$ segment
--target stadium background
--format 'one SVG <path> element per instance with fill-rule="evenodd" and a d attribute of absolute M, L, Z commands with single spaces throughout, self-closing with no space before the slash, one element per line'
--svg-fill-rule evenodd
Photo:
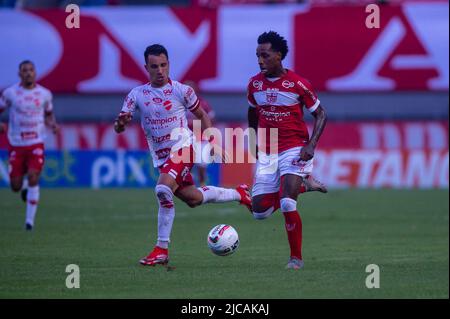
<path fill-rule="evenodd" d="M 146 151 L 147 146 L 137 123 L 122 135 L 115 135 L 111 125 L 121 106 L 124 97 L 131 88 L 146 81 L 142 53 L 148 44 L 159 42 L 167 46 L 171 61 L 171 77 L 180 81 L 193 80 L 199 83 L 202 96 L 210 103 L 216 114 L 216 126 L 222 130 L 226 127 L 247 127 L 246 120 L 247 107 L 245 89 L 249 77 L 259 71 L 254 53 L 257 35 L 265 30 L 274 29 L 287 37 L 291 49 L 284 63 L 311 81 L 329 115 L 329 123 L 317 150 L 315 175 L 331 187 L 448 188 L 448 9 L 448 1 L 393 1 L 381 3 L 381 29 L 369 29 L 365 27 L 367 1 L 315 1 L 299 3 L 291 1 L 184 1 L 163 2 L 159 1 L 79 1 L 81 8 L 80 29 L 67 29 L 65 20 L 69 13 L 64 12 L 65 1 L 16 1 L 16 8 L 6 7 L 12 2 L 2 1 L 0 38 L 3 44 L 0 54 L 0 89 L 17 82 L 17 64 L 25 58 L 36 62 L 39 83 L 53 91 L 56 119 L 62 124 L 59 136 L 47 135 L 47 161 L 41 185 L 56 187 L 137 187 L 154 185 L 156 176 Z M 211 165 L 208 174 L 211 184 L 233 185 L 243 182 L 251 183 L 252 164 Z M 3 150 L 0 168 L 0 186 L 8 186 L 6 154 Z M 7 148 L 4 134 L 0 139 L 2 149 Z M 309 124 L 313 119 L 307 114 Z"/>

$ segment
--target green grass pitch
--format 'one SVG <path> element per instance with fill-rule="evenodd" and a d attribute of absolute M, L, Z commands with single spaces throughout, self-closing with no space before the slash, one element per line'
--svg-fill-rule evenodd
<path fill-rule="evenodd" d="M 0 298 L 270 298 L 449 298 L 449 209 L 448 190 L 411 191 L 401 190 L 333 190 L 328 194 L 310 193 L 300 197 L 298 206 L 303 222 L 303 253 L 305 268 L 298 271 L 284 269 L 289 253 L 283 218 L 278 210 L 271 218 L 262 221 L 254 220 L 245 208 L 235 203 L 225 204 L 211 204 L 193 209 L 178 201 L 170 251 L 171 264 L 176 270 L 168 271 L 163 267 L 143 267 L 137 263 L 153 246 L 156 239 L 157 209 L 153 189 L 88 190 L 84 189 L 41 189 L 41 198 L 35 229 L 28 233 L 23 228 L 25 208 L 18 195 L 6 189 L 0 189 Z M 210 228 L 219 223 L 232 224 L 240 235 L 240 247 L 234 255 L 223 257 L 214 256 L 207 248 L 206 237 Z M 368 289 L 365 285 L 366 276 L 365 267 L 370 264 L 377 264 L 380 268 L 380 289 Z M 80 289 L 66 289 L 67 264 L 77 264 L 80 268 Z"/>

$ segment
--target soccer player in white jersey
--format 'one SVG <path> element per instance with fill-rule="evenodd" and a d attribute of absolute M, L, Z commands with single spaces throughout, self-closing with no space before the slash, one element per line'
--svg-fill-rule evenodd
<path fill-rule="evenodd" d="M 159 168 L 160 174 L 155 190 L 159 205 L 158 214 L 157 243 L 151 252 L 139 261 L 142 265 L 153 266 L 157 264 L 167 264 L 169 260 L 168 249 L 173 222 L 175 216 L 174 195 L 192 207 L 207 203 L 219 203 L 237 201 L 244 205 L 251 211 L 251 199 L 248 187 L 242 184 L 235 189 L 229 189 L 211 186 L 195 187 L 190 171 L 194 164 L 192 146 L 194 142 L 193 133 L 188 127 L 186 112 L 192 112 L 201 122 L 201 127 L 205 129 L 211 127 L 211 122 L 206 113 L 201 107 L 195 92 L 192 88 L 169 78 L 169 58 L 167 50 L 161 45 L 155 44 L 146 48 L 144 53 L 145 67 L 149 75 L 150 82 L 135 88 L 129 93 L 125 100 L 121 111 L 114 123 L 114 128 L 117 133 L 123 132 L 135 113 L 139 111 L 141 124 L 147 139 L 154 166 Z M 183 137 L 178 136 L 177 132 L 184 132 Z"/>
<path fill-rule="evenodd" d="M 19 70 L 20 83 L 5 89 L 2 93 L 0 100 L 0 113 L 9 108 L 9 124 L 7 129 L 5 123 L 0 123 L 0 133 L 8 132 L 9 175 L 11 189 L 15 192 L 22 190 L 22 197 L 26 202 L 26 214 L 25 229 L 32 230 L 34 225 L 39 199 L 39 177 L 44 164 L 44 149 L 45 125 L 49 126 L 56 135 L 59 129 L 53 113 L 52 95 L 49 90 L 36 83 L 36 72 L 34 64 L 27 60 L 20 63 Z M 25 176 L 28 181 L 28 186 L 23 188 Z"/>
<path fill-rule="evenodd" d="M 307 81 L 290 70 L 284 68 L 282 62 L 288 51 L 287 41 L 276 32 L 270 31 L 259 35 L 256 54 L 261 72 L 250 79 L 247 90 L 249 106 L 248 115 L 249 126 L 256 130 L 265 128 L 267 135 L 270 129 L 278 130 L 276 148 L 272 148 L 271 142 L 276 142 L 269 140 L 264 147 L 259 147 L 257 164 L 252 191 L 252 202 L 253 214 L 256 219 L 264 219 L 270 216 L 276 210 L 280 207 L 284 216 L 290 249 L 290 257 L 286 268 L 298 269 L 303 267 L 302 249 L 302 222 L 297 209 L 297 198 L 300 192 L 313 191 L 327 192 L 324 185 L 312 178 L 313 157 L 315 149 L 325 126 L 327 117 L 325 112 L 311 86 Z M 310 137 L 305 123 L 303 119 L 303 106 L 315 117 L 313 131 Z"/>

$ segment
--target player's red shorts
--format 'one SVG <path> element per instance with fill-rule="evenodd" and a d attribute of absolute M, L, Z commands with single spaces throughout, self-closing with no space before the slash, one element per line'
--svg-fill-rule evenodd
<path fill-rule="evenodd" d="M 173 177 L 176 181 L 179 187 L 184 187 L 194 185 L 194 181 L 192 176 L 190 172 L 194 164 L 194 155 L 192 145 L 190 148 L 186 148 L 187 152 L 187 159 L 183 160 L 176 156 L 181 156 L 183 150 L 179 150 L 177 154 L 172 158 L 168 158 L 164 164 L 159 167 L 159 173 L 166 173 Z"/>
<path fill-rule="evenodd" d="M 44 145 L 41 143 L 28 146 L 14 146 L 10 145 L 8 150 L 9 158 L 9 172 L 10 178 L 24 176 L 28 171 L 33 170 L 31 171 L 41 172 L 44 164 Z"/>

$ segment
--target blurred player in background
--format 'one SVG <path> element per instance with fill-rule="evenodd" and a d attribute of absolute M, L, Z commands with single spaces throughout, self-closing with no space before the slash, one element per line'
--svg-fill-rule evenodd
<path fill-rule="evenodd" d="M 215 114 L 209 103 L 198 94 L 199 90 L 197 83 L 193 81 L 187 80 L 184 84 L 191 87 L 197 94 L 198 100 L 199 98 L 200 105 L 208 116 L 211 121 L 211 124 L 213 127 L 214 123 Z M 197 169 L 198 174 L 198 178 L 200 186 L 204 186 L 206 182 L 207 176 L 207 168 L 208 164 L 206 161 L 202 161 L 201 158 L 202 153 L 197 151 L 196 156 L 197 156 L 195 168 Z M 201 133 L 202 136 L 195 136 L 199 149 L 204 150 L 209 142 L 208 140 L 203 140 L 203 133 L 204 129 L 202 127 Z M 192 112 L 187 112 L 188 126 L 193 131 L 193 121 L 197 119 Z"/>
<path fill-rule="evenodd" d="M 159 168 L 160 174 L 155 190 L 159 205 L 158 216 L 158 235 L 157 242 L 153 250 L 145 257 L 140 260 L 140 264 L 152 266 L 159 264 L 165 265 L 169 262 L 168 249 L 175 211 L 173 196 L 176 196 L 192 207 L 208 203 L 219 203 L 237 201 L 244 205 L 251 211 L 251 197 L 247 185 L 241 185 L 234 189 L 227 189 L 213 186 L 195 187 L 190 172 L 194 164 L 193 144 L 195 140 L 187 122 L 186 113 L 191 112 L 200 120 L 203 129 L 211 128 L 211 122 L 208 116 L 201 106 L 194 90 L 188 86 L 169 78 L 169 58 L 167 50 L 161 45 L 155 44 L 146 48 L 144 55 L 146 69 L 149 75 L 150 82 L 135 88 L 129 93 L 125 100 L 121 111 L 114 123 L 114 128 L 117 133 L 123 132 L 135 113 L 139 109 L 141 124 L 148 142 L 154 166 Z M 183 133 L 178 139 L 174 139 L 172 134 L 177 131 Z"/>
<path fill-rule="evenodd" d="M 262 34 L 258 37 L 256 54 L 261 72 L 250 79 L 247 90 L 249 107 L 248 114 L 249 127 L 256 129 L 266 128 L 267 132 L 272 128 L 278 129 L 278 142 L 276 150 L 271 150 L 269 141 L 264 149 L 260 148 L 257 154 L 258 158 L 252 191 L 252 200 L 253 214 L 256 219 L 265 219 L 280 207 L 285 219 L 285 223 L 290 249 L 290 258 L 286 267 L 293 269 L 303 268 L 302 250 L 302 222 L 297 209 L 297 198 L 300 192 L 313 191 L 327 192 L 324 185 L 312 178 L 313 157 L 315 149 L 326 123 L 326 114 L 311 86 L 307 81 L 290 70 L 284 68 L 282 62 L 288 51 L 287 41 L 276 32 L 270 31 Z M 303 119 L 303 106 L 314 116 L 314 128 L 310 139 L 306 124 Z M 275 158 L 276 166 L 272 166 Z"/>
<path fill-rule="evenodd" d="M 9 175 L 11 189 L 15 192 L 22 190 L 22 198 L 26 203 L 26 216 L 25 227 L 28 231 L 33 229 L 39 198 L 39 177 L 44 164 L 44 148 L 45 126 L 49 126 L 55 135 L 59 129 L 53 113 L 52 95 L 49 90 L 36 83 L 36 71 L 33 62 L 27 60 L 19 63 L 19 72 L 20 82 L 4 90 L 0 99 L 0 113 L 9 108 L 9 124 L 7 129 L 5 123 L 0 123 L 0 133 L 8 132 Z M 24 176 L 28 182 L 28 186 L 24 181 Z"/>

